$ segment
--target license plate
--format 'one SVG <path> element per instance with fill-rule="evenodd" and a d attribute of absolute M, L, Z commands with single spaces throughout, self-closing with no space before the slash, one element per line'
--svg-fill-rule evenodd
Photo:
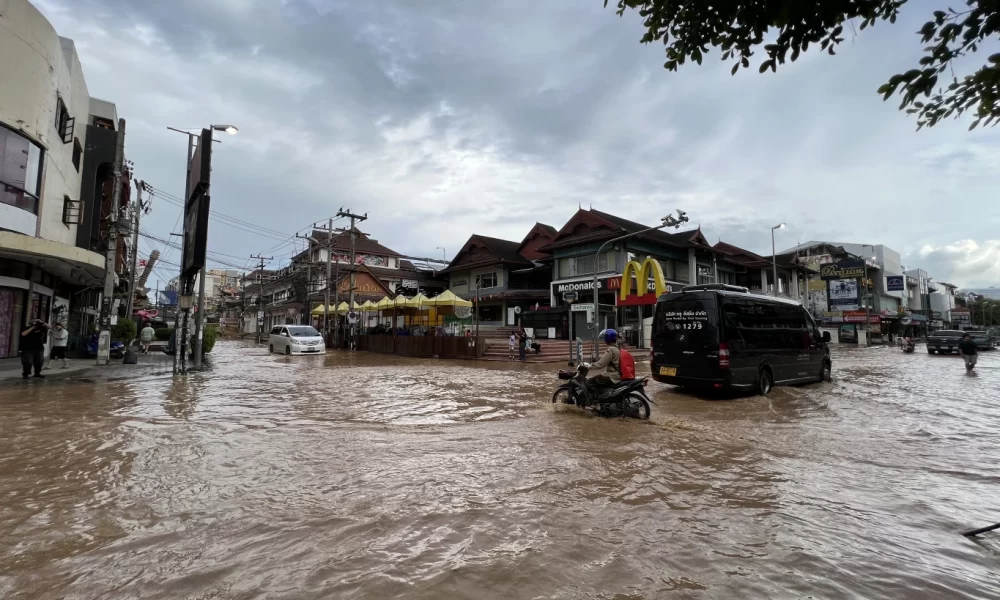
<path fill-rule="evenodd" d="M 662 376 L 676 376 L 677 371 L 676 367 L 666 367 L 664 366 L 659 368 L 659 374 Z"/>

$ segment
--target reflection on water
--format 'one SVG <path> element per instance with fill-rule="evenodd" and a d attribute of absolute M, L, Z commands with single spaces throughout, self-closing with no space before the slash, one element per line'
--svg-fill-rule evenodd
<path fill-rule="evenodd" d="M 958 536 L 957 530 L 1000 520 L 996 496 L 1000 450 L 1000 353 L 982 356 L 979 377 L 966 377 L 960 360 L 887 350 L 839 350 L 832 384 L 776 389 L 770 397 L 708 401 L 655 384 L 649 387 L 657 404 L 651 422 L 601 419 L 550 404 L 554 367 L 411 360 L 363 354 L 281 358 L 256 347 L 219 343 L 212 373 L 106 382 L 49 382 L 0 388 L 0 598 L 689 598 L 786 597 L 999 598 L 1000 542 L 988 537 L 977 543 Z"/>

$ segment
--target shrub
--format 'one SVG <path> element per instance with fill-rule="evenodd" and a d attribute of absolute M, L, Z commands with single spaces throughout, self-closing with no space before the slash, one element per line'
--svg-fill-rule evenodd
<path fill-rule="evenodd" d="M 137 330 L 135 322 L 130 319 L 120 319 L 117 324 L 112 327 L 111 334 L 112 341 L 122 341 L 126 346 L 136 339 L 137 335 Z"/>
<path fill-rule="evenodd" d="M 162 341 L 168 341 L 172 333 L 172 328 L 165 327 L 155 329 L 155 336 L 157 340 Z"/>
<path fill-rule="evenodd" d="M 206 326 L 203 332 L 203 341 L 202 354 L 206 355 L 211 352 L 215 344 L 217 336 L 217 327 Z"/>

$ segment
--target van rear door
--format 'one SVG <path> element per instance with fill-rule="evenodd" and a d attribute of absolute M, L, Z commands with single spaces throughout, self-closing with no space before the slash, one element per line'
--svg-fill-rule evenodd
<path fill-rule="evenodd" d="M 659 375 L 672 377 L 717 380 L 722 378 L 719 367 L 718 355 L 719 345 L 719 316 L 717 296 L 714 292 L 692 292 L 666 295 L 658 302 L 653 327 L 653 339 L 654 361 Z"/>

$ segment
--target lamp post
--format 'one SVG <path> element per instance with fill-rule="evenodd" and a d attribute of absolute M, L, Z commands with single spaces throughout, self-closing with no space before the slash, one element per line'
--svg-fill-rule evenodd
<path fill-rule="evenodd" d="M 447 262 L 446 255 L 446 249 L 443 247 L 436 247 L 437 250 L 441 250 L 442 252 L 443 261 L 446 263 Z"/>
<path fill-rule="evenodd" d="M 598 249 L 594 256 L 593 271 L 594 316 L 593 331 L 593 360 L 597 361 L 598 349 L 598 331 L 597 327 L 600 313 L 599 308 L 599 290 L 598 275 L 599 257 L 607 245 L 639 235 L 670 227 L 679 228 L 681 224 L 690 221 L 685 212 L 677 209 L 677 218 L 669 214 L 661 219 L 662 224 L 613 238 L 604 242 Z M 621 285 L 625 286 L 630 284 L 623 280 Z M 637 282 L 637 286 L 646 284 L 646 282 Z"/>
<path fill-rule="evenodd" d="M 199 281 L 198 306 L 195 316 L 195 324 L 196 332 L 193 351 L 193 368 L 201 369 L 203 356 L 203 346 L 202 341 L 203 337 L 205 302 L 205 288 L 206 270 L 203 266 L 198 276 Z M 188 135 L 187 175 L 185 183 L 184 208 L 185 212 L 189 201 L 191 192 L 190 186 L 191 162 L 195 145 L 195 141 L 200 135 L 181 129 L 167 127 L 168 130 Z M 215 131 L 223 131 L 230 135 L 235 135 L 239 132 L 236 126 L 229 124 L 215 124 L 208 127 Z M 186 352 L 186 334 L 183 344 L 184 351 Z M 184 267 L 184 261 L 182 256 L 181 263 L 181 271 Z M 185 227 L 184 234 L 184 240 L 188 235 Z M 174 373 L 177 372 L 176 359 Z M 217 144 L 222 142 L 213 139 Z M 186 228 L 186 219 L 183 220 Z M 181 281 L 183 286 L 183 275 Z"/>
<path fill-rule="evenodd" d="M 776 230 L 785 228 L 785 223 L 781 223 L 771 228 L 772 246 L 772 257 L 774 281 L 773 286 L 773 295 L 777 298 L 778 292 L 778 275 L 776 262 L 775 233 Z"/>

